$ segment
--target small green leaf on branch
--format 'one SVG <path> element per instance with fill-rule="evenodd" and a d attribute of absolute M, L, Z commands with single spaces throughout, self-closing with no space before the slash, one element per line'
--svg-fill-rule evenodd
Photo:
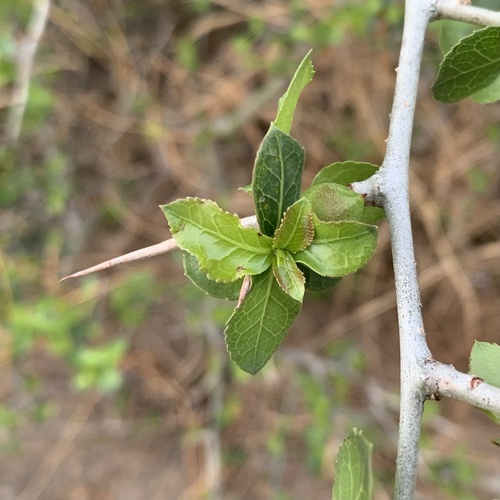
<path fill-rule="evenodd" d="M 322 168 L 314 178 L 311 184 L 311 186 L 317 185 L 323 183 L 334 183 L 346 186 L 353 183 L 363 181 L 374 175 L 378 171 L 379 166 L 370 163 L 362 162 L 347 161 L 343 162 L 337 162 L 329 165 Z"/>
<path fill-rule="evenodd" d="M 191 281 L 196 286 L 210 296 L 220 299 L 224 299 L 232 301 L 238 300 L 243 280 L 243 278 L 241 278 L 236 281 L 228 283 L 219 283 L 208 279 L 207 274 L 201 271 L 197 258 L 187 252 L 183 252 L 183 259 L 185 274 Z"/>
<path fill-rule="evenodd" d="M 303 59 L 296 71 L 286 92 L 279 100 L 277 116 L 274 122 L 275 126 L 287 135 L 290 131 L 296 106 L 301 93 L 304 88 L 312 79 L 315 72 L 310 57 L 313 50 L 310 50 Z"/>
<path fill-rule="evenodd" d="M 482 342 L 476 340 L 472 349 L 469 364 L 469 373 L 487 383 L 496 387 L 500 388 L 500 345 L 494 343 Z M 481 410 L 488 416 L 498 424 L 500 424 L 500 415 L 487 410 Z"/>
<path fill-rule="evenodd" d="M 340 448 L 336 460 L 336 472 L 332 494 L 332 500 L 372 500 L 373 496 L 372 450 L 373 444 L 367 441 L 360 430 L 353 429 L 349 436 L 345 439 Z"/>
<path fill-rule="evenodd" d="M 192 254 L 198 259 L 201 270 L 207 273 L 207 278 L 214 281 L 229 282 L 236 280 L 247 274 L 252 275 L 261 273 L 271 266 L 272 260 L 272 239 L 258 233 L 255 229 L 242 227 L 238 217 L 222 210 L 213 201 L 194 198 L 188 198 L 175 201 L 161 207 L 169 223 L 172 234 L 180 248 Z"/>
<path fill-rule="evenodd" d="M 304 196 L 310 203 L 314 213 L 322 222 L 349 221 L 357 221 L 362 215 L 364 208 L 364 200 L 363 196 L 353 191 L 349 188 L 343 185 L 334 183 L 323 183 L 310 187 L 304 192 Z"/>
<path fill-rule="evenodd" d="M 257 153 L 253 174 L 252 191 L 258 224 L 263 234 L 272 237 L 279 226 L 285 211 L 300 198 L 301 181 L 305 158 L 304 149 L 296 140 L 272 125 L 263 140 Z"/>
<path fill-rule="evenodd" d="M 312 243 L 307 249 L 294 255 L 295 261 L 304 264 L 317 273 L 323 276 L 340 277 L 350 274 L 365 266 L 375 252 L 377 240 L 377 227 L 353 221 L 324 223 L 315 217 L 315 235 Z"/>
<path fill-rule="evenodd" d="M 469 373 L 479 377 L 489 384 L 494 386 L 500 388 L 500 345 L 486 342 L 481 342 L 476 340 L 472 349 L 470 358 Z"/>
<path fill-rule="evenodd" d="M 375 206 L 364 206 L 363 211 L 358 221 L 358 222 L 362 222 L 366 224 L 370 224 L 375 225 L 379 222 L 386 217 L 385 210 L 382 208 Z"/>
<path fill-rule="evenodd" d="M 309 200 L 302 198 L 288 208 L 279 227 L 276 232 L 273 239 L 273 248 L 280 248 L 288 250 L 291 252 L 297 252 L 305 249 L 311 244 L 314 234 L 314 228 L 313 217 Z"/>
<path fill-rule="evenodd" d="M 270 268 L 263 273 L 253 277 L 251 289 L 246 295 L 241 304 L 233 313 L 227 323 L 225 334 L 227 349 L 233 361 L 243 370 L 254 375 L 265 365 L 284 338 L 289 328 L 300 311 L 302 304 L 283 291 L 278 284 Z"/>
<path fill-rule="evenodd" d="M 443 103 L 455 102 L 465 98 L 485 88 L 494 82 L 500 75 L 500 27 L 491 26 L 476 31 L 463 39 L 450 50 L 441 63 L 438 76 L 432 88 L 434 98 Z"/>
<path fill-rule="evenodd" d="M 331 290 L 333 288 L 340 282 L 342 278 L 334 278 L 322 276 L 319 274 L 313 271 L 305 265 L 298 263 L 297 266 L 301 271 L 305 278 L 305 289 L 309 291 L 320 292 Z"/>
<path fill-rule="evenodd" d="M 274 249 L 275 254 L 272 267 L 275 278 L 282 290 L 297 301 L 302 302 L 305 291 L 305 279 L 303 273 L 298 268 L 293 258 L 288 251 L 280 249 Z"/>

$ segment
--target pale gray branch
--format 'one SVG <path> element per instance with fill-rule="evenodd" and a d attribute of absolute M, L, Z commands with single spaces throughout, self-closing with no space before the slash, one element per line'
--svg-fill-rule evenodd
<path fill-rule="evenodd" d="M 409 200 L 409 161 L 413 121 L 424 41 L 428 23 L 433 13 L 434 0 L 406 0 L 405 17 L 402 42 L 386 153 L 380 172 L 380 188 L 390 229 L 394 271 L 400 342 L 401 386 L 401 398 L 398 449 L 396 469 L 395 500 L 410 500 L 414 498 L 417 470 L 421 421 L 424 397 L 422 368 L 426 360 L 432 358 L 425 339 L 412 235 Z"/>
<path fill-rule="evenodd" d="M 131 262 L 148 258 L 165 253 L 177 248 L 176 241 L 172 238 L 159 243 L 120 256 L 106 261 L 91 267 L 69 275 L 61 279 L 60 282 L 67 280 L 67 279 L 79 277 L 90 274 L 122 264 L 127 262 Z"/>
<path fill-rule="evenodd" d="M 425 383 L 429 396 L 434 399 L 438 399 L 441 397 L 447 397 L 457 399 L 484 410 L 487 410 L 500 415 L 500 388 L 489 385 L 476 376 L 459 372 L 452 366 L 436 362 L 432 362 L 429 366 L 429 375 L 425 378 Z"/>
<path fill-rule="evenodd" d="M 459 0 L 438 0 L 436 4 L 436 12 L 433 20 L 441 20 L 445 19 L 459 21 L 482 26 L 500 26 L 500 12 L 473 6 Z"/>

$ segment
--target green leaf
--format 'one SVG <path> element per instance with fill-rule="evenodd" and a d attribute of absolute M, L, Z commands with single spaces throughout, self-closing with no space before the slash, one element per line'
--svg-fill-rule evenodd
<path fill-rule="evenodd" d="M 252 196 L 252 184 L 244 186 L 238 188 L 239 191 L 242 191 L 246 193 L 251 196 Z"/>
<path fill-rule="evenodd" d="M 448 53 L 454 45 L 458 43 L 463 38 L 471 34 L 478 27 L 465 23 L 457 23 L 456 21 L 444 20 L 439 22 L 441 26 L 439 38 L 439 43 L 443 54 Z M 483 104 L 492 103 L 500 100 L 500 75 L 490 84 L 484 88 L 470 95 L 469 98 L 476 102 Z M 493 6 L 489 7 L 485 7 L 494 10 Z"/>
<path fill-rule="evenodd" d="M 467 97 L 491 84 L 500 74 L 500 27 L 488 27 L 477 31 L 463 39 L 450 50 L 441 63 L 437 79 L 432 88 L 434 98 L 443 103 L 455 102 Z"/>
<path fill-rule="evenodd" d="M 255 208 L 258 223 L 263 235 L 273 236 L 280 223 L 285 211 L 300 198 L 301 180 L 305 155 L 304 150 L 296 140 L 271 124 L 270 128 L 263 141 L 257 153 L 253 174 L 252 188 Z"/>
<path fill-rule="evenodd" d="M 375 252 L 377 239 L 377 227 L 356 222 L 321 222 L 315 216 L 315 234 L 312 244 L 305 250 L 294 255 L 296 261 L 304 264 L 322 276 L 339 277 L 352 273 L 364 266 Z"/>
<path fill-rule="evenodd" d="M 228 351 L 233 361 L 243 370 L 254 375 L 265 365 L 284 338 L 289 328 L 300 311 L 301 307 L 301 302 L 294 300 L 280 288 L 270 268 L 263 273 L 252 278 L 252 286 L 239 307 L 235 309 L 227 324 L 225 335 Z"/>
<path fill-rule="evenodd" d="M 373 444 L 367 441 L 360 430 L 353 429 L 349 436 L 345 439 L 341 446 L 336 459 L 336 472 L 332 495 L 332 500 L 372 500 L 373 496 L 372 453 Z"/>
<path fill-rule="evenodd" d="M 441 20 L 439 24 L 439 44 L 442 54 L 445 55 L 462 39 L 470 35 L 474 31 L 478 29 L 478 27 L 467 23 L 462 23 L 451 20 Z"/>
<path fill-rule="evenodd" d="M 310 57 L 312 50 L 310 50 L 303 59 L 295 73 L 285 94 L 279 100 L 277 116 L 274 122 L 275 126 L 283 132 L 289 134 L 296 106 L 301 93 L 304 88 L 312 79 L 315 72 Z"/>
<path fill-rule="evenodd" d="M 322 291 L 327 291 L 333 288 L 340 282 L 342 278 L 332 278 L 323 276 L 313 271 L 305 265 L 299 263 L 297 266 L 301 271 L 304 275 L 305 279 L 305 289 L 309 291 L 321 292 Z"/>
<path fill-rule="evenodd" d="M 472 94 L 468 97 L 474 101 L 481 104 L 486 104 L 493 103 L 500 100 L 500 75 L 490 84 L 484 88 L 479 91 Z"/>
<path fill-rule="evenodd" d="M 364 206 L 363 211 L 360 218 L 359 218 L 358 222 L 362 222 L 366 224 L 371 224 L 376 225 L 378 222 L 386 217 L 385 210 L 382 208 L 374 206 Z"/>
<path fill-rule="evenodd" d="M 469 373 L 479 377 L 489 384 L 500 388 L 500 345 L 486 342 L 481 342 L 476 340 L 471 352 L 469 368 Z"/>
<path fill-rule="evenodd" d="M 469 373 L 482 379 L 489 384 L 500 388 L 500 345 L 486 342 L 481 342 L 476 340 L 472 349 L 469 364 Z M 498 424 L 500 424 L 500 415 L 494 413 L 490 411 L 481 409 L 484 413 Z"/>
<path fill-rule="evenodd" d="M 310 202 L 313 212 L 319 220 L 326 222 L 343 221 L 347 220 L 356 221 L 361 217 L 364 207 L 364 200 L 363 196 L 342 185 L 334 183 L 323 183 L 318 185 L 312 186 L 303 193 L 305 198 Z"/>
<path fill-rule="evenodd" d="M 183 259 L 185 274 L 192 282 L 196 286 L 207 294 L 216 298 L 234 301 L 238 300 L 243 281 L 243 277 L 236 281 L 228 283 L 218 283 L 207 278 L 207 274 L 200 270 L 198 261 L 196 257 L 186 252 L 183 252 Z"/>
<path fill-rule="evenodd" d="M 304 276 L 297 266 L 292 256 L 285 250 L 278 249 L 274 249 L 275 256 L 273 262 L 273 273 L 277 282 L 283 291 L 297 301 L 302 302 L 305 291 L 305 280 Z"/>
<path fill-rule="evenodd" d="M 301 198 L 286 210 L 284 217 L 273 238 L 273 248 L 280 248 L 288 250 L 291 252 L 297 252 L 305 249 L 311 244 L 314 234 L 314 226 L 311 205 L 307 199 Z"/>
<path fill-rule="evenodd" d="M 346 186 L 355 182 L 360 182 L 369 178 L 377 172 L 380 166 L 364 162 L 344 161 L 346 162 L 337 162 L 329 165 L 322 168 L 314 178 L 311 184 L 311 186 L 317 185 L 323 183 L 334 183 Z"/>
<path fill-rule="evenodd" d="M 272 264 L 272 239 L 262 235 L 252 228 L 242 228 L 238 217 L 222 210 L 213 201 L 194 198 L 185 198 L 161 207 L 169 223 L 172 234 L 180 248 L 197 257 L 201 270 L 207 273 L 208 279 L 219 282 L 232 282 L 246 275 L 260 274 Z"/>

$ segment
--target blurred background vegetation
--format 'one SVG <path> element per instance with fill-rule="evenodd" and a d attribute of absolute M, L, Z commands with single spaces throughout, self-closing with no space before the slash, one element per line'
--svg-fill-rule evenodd
<path fill-rule="evenodd" d="M 335 2 L 323 0 L 53 0 L 29 77 L 30 88 L 19 135 L 16 131 L 16 115 L 23 103 L 18 91 L 26 69 L 25 49 L 31 40 L 30 29 L 45 0 L 3 0 L 0 4 L 0 103 L 2 143 L 0 151 L 0 499 L 11 499 L 211 499 L 280 500 L 330 497 L 336 451 L 352 426 L 362 428 L 375 446 L 376 500 L 390 499 L 396 449 L 398 410 L 398 344 L 388 227 L 381 225 L 378 254 L 363 272 L 347 278 L 332 292 L 307 296 L 303 311 L 271 363 L 256 377 L 247 376 L 229 363 L 221 334 L 232 305 L 207 298 L 184 278 L 178 254 L 163 256 L 59 285 L 58 279 L 74 271 L 167 238 L 169 230 L 158 205 L 186 195 L 217 199 L 222 207 L 245 217 L 252 212 L 251 199 L 237 188 L 250 183 L 254 154 L 276 111 L 277 100 L 304 54 L 312 47 L 316 76 L 301 97 L 292 134 L 307 148 L 306 185 L 323 165 L 344 160 L 382 162 L 402 28 L 402 2 L 382 0 Z M 440 58 L 437 22 L 428 35 L 414 134 L 411 183 L 416 248 L 429 344 L 437 358 L 466 371 L 473 338 L 498 342 L 500 226 L 500 105 L 480 106 L 469 101 L 444 106 L 433 101 L 429 92 Z M 487 441 L 498 436 L 498 429 L 480 413 L 452 400 L 426 404 L 418 499 L 490 499 L 500 497 L 500 451 Z"/>

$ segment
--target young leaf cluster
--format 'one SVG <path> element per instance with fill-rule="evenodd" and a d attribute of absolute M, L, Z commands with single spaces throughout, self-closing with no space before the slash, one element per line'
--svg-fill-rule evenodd
<path fill-rule="evenodd" d="M 286 92 L 279 101 L 278 112 L 257 152 L 251 185 L 245 190 L 253 197 L 258 229 L 243 227 L 237 216 L 224 211 L 213 201 L 194 198 L 181 199 L 161 207 L 169 223 L 172 234 L 180 248 L 185 251 L 184 264 L 186 274 L 194 284 L 212 296 L 238 301 L 238 305 L 226 324 L 225 337 L 228 350 L 234 362 L 245 371 L 254 374 L 263 367 L 283 340 L 289 328 L 300 311 L 305 291 L 327 290 L 335 286 L 342 277 L 364 267 L 375 251 L 377 238 L 376 222 L 385 216 L 382 209 L 365 205 L 363 197 L 350 188 L 350 184 L 365 180 L 375 173 L 379 167 L 368 163 L 346 162 L 332 164 L 321 170 L 307 190 L 301 193 L 301 182 L 305 159 L 305 149 L 289 134 L 296 106 L 302 90 L 312 79 L 314 72 L 309 52 L 300 64 Z"/>

